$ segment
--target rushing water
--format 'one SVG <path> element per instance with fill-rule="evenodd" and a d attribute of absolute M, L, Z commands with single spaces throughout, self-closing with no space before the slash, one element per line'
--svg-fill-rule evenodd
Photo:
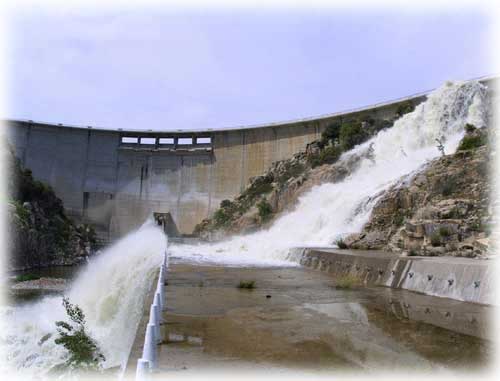
<path fill-rule="evenodd" d="M 281 217 L 268 230 L 245 236 L 237 237 L 221 243 L 190 246 L 171 246 L 174 256 L 191 261 L 223 263 L 227 265 L 294 265 L 286 261 L 288 249 L 295 246 L 331 245 L 337 237 L 359 230 L 368 219 L 379 194 L 405 176 L 414 172 L 439 155 L 436 139 L 442 139 L 447 153 L 454 152 L 463 133 L 465 124 L 470 122 L 479 127 L 487 124 L 486 88 L 477 82 L 447 83 L 430 95 L 427 100 L 410 113 L 397 120 L 393 127 L 378 133 L 375 137 L 340 158 L 345 161 L 351 155 L 358 155 L 371 150 L 371 158 L 361 159 L 358 167 L 342 182 L 317 186 L 301 197 L 295 210 Z M 71 302 L 81 306 L 86 315 L 90 334 L 96 339 L 106 358 L 105 367 L 123 366 L 129 352 L 140 316 L 144 297 L 150 285 L 151 275 L 160 262 L 167 243 L 164 234 L 150 222 L 142 227 L 129 235 L 91 261 L 75 280 L 68 294 Z M 2 354 L 8 361 L 1 361 L 8 369 L 40 375 L 46 374 L 52 367 L 65 361 L 67 351 L 53 342 L 56 336 L 55 321 L 67 319 L 59 296 L 49 296 L 36 303 L 14 307 L 3 307 L 1 311 L 3 327 L 0 334 Z M 46 334 L 53 334 L 47 341 L 40 341 Z"/>
<path fill-rule="evenodd" d="M 487 90 L 482 84 L 473 81 L 456 83 L 448 82 L 428 96 L 425 102 L 417 106 L 414 111 L 405 115 L 395 122 L 393 127 L 380 132 L 373 138 L 343 155 L 340 160 L 346 160 L 352 155 L 358 155 L 372 150 L 370 157 L 362 159 L 358 167 L 342 182 L 317 186 L 301 197 L 295 210 L 282 216 L 267 230 L 244 236 L 237 237 L 221 243 L 192 246 L 176 246 L 172 250 L 175 256 L 198 262 L 208 262 L 241 265 L 249 264 L 258 265 L 287 264 L 286 259 L 289 248 L 299 246 L 331 246 L 336 239 L 346 234 L 359 231 L 368 219 L 380 192 L 394 184 L 404 176 L 416 171 L 431 160 L 439 156 L 436 139 L 441 139 L 444 143 L 446 153 L 454 152 L 464 132 L 465 123 L 471 123 L 478 127 L 484 126 L 487 122 Z"/>
<path fill-rule="evenodd" d="M 162 231 L 151 222 L 147 222 L 139 229 L 124 238 L 95 258 L 91 260 L 87 267 L 76 278 L 67 295 L 72 303 L 78 304 L 86 314 L 87 326 L 91 336 L 96 339 L 106 359 L 103 367 L 108 368 L 124 365 L 134 338 L 137 325 L 141 316 L 144 298 L 151 284 L 153 272 L 161 262 L 162 254 L 166 247 L 166 239 Z M 55 365 L 63 362 L 68 354 L 64 348 L 54 343 L 56 336 L 55 322 L 59 320 L 68 320 L 61 303 L 61 296 L 49 296 L 36 303 L 15 307 L 4 307 L 1 312 L 3 325 L 1 334 L 1 342 L 3 353 L 7 360 L 1 362 L 8 367 L 7 371 L 24 371 L 32 375 L 44 375 Z M 41 338 L 48 334 L 53 334 L 47 341 L 40 343 Z"/>

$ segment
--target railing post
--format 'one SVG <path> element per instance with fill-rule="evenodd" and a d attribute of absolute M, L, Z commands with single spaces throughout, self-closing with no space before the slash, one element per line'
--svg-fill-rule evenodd
<path fill-rule="evenodd" d="M 142 359 L 148 361 L 150 369 L 156 368 L 157 362 L 156 350 L 155 335 L 155 328 L 154 324 L 148 324 L 146 329 L 145 340 Z"/>
<path fill-rule="evenodd" d="M 164 251 L 162 264 L 160 266 L 159 276 L 156 289 L 154 295 L 153 302 L 150 307 L 149 323 L 147 325 L 144 342 L 142 358 L 137 360 L 136 375 L 136 380 L 143 380 L 147 377 L 149 370 L 157 368 L 158 364 L 157 353 L 157 345 L 162 343 L 160 324 L 162 320 L 162 312 L 166 307 L 165 295 L 164 288 L 168 266 L 169 265 L 168 260 L 167 250 Z"/>
<path fill-rule="evenodd" d="M 159 296 L 159 306 L 160 312 L 164 310 L 165 308 L 163 284 L 164 283 L 159 281 L 158 283 L 156 292 Z"/>
<path fill-rule="evenodd" d="M 146 379 L 149 372 L 149 361 L 142 358 L 141 358 L 137 360 L 136 376 L 136 380 L 141 381 Z"/>
<path fill-rule="evenodd" d="M 153 303 L 150 308 L 150 318 L 149 323 L 153 328 L 153 333 L 154 337 L 153 338 L 153 342 L 155 343 L 159 342 L 160 337 L 159 324 L 158 319 L 157 321 L 158 315 L 157 309 L 158 309 L 157 305 Z"/>

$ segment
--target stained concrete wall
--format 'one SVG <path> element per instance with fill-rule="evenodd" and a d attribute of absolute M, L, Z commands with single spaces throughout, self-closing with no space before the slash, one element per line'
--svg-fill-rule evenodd
<path fill-rule="evenodd" d="M 290 251 L 288 259 L 297 262 L 306 267 L 330 273 L 335 277 L 340 277 L 348 275 L 359 279 L 366 285 L 375 285 L 408 290 L 428 295 L 489 305 L 498 305 L 499 300 L 496 295 L 495 286 L 496 262 L 491 260 L 480 260 L 468 258 L 444 257 L 404 257 L 385 252 L 354 250 L 295 248 Z"/>
<path fill-rule="evenodd" d="M 23 165 L 32 170 L 34 177 L 51 185 L 73 217 L 93 223 L 105 240 L 121 236 L 140 225 L 153 212 L 169 212 L 181 233 L 190 233 L 196 224 L 211 214 L 219 205 L 222 200 L 232 198 L 245 188 L 251 177 L 264 173 L 273 162 L 291 157 L 295 153 L 305 149 L 306 145 L 319 137 L 324 128 L 332 121 L 365 116 L 388 119 L 394 116 L 399 105 L 408 100 L 416 104 L 424 100 L 425 94 L 415 96 L 343 113 L 339 113 L 317 118 L 259 126 L 211 131 L 144 132 L 75 127 L 26 121 L 8 120 L 9 139 Z M 121 143 L 124 136 L 151 137 L 158 139 L 162 137 L 211 137 L 211 143 L 190 146 L 127 144 Z"/>

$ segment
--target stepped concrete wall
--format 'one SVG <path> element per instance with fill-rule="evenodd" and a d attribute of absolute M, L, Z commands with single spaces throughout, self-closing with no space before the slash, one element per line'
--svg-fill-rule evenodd
<path fill-rule="evenodd" d="M 320 248 L 295 248 L 290 251 L 289 259 L 299 263 L 306 267 L 326 272 L 338 278 L 347 275 L 360 279 L 364 285 L 373 286 L 383 286 L 408 290 L 428 295 L 488 305 L 498 305 L 498 299 L 495 292 L 495 272 L 496 260 L 481 260 L 468 258 L 446 257 L 405 257 L 386 252 L 355 250 L 347 250 Z"/>

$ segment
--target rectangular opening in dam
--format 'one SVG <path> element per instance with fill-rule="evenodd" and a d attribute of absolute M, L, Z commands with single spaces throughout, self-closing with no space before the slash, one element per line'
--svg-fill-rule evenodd
<path fill-rule="evenodd" d="M 196 144 L 211 144 L 211 137 L 198 137 L 200 138 L 196 138 Z"/>
<path fill-rule="evenodd" d="M 160 138 L 159 140 L 159 144 L 162 145 L 173 145 L 174 143 L 174 138 Z"/>
<path fill-rule="evenodd" d="M 178 144 L 181 145 L 192 145 L 193 143 L 193 138 L 189 138 L 191 137 L 187 138 L 179 138 L 178 140 Z"/>
<path fill-rule="evenodd" d="M 140 138 L 140 144 L 149 145 L 155 145 L 156 143 L 156 138 L 145 137 L 141 137 L 143 138 Z"/>
<path fill-rule="evenodd" d="M 137 144 L 139 139 L 136 137 L 122 137 L 121 139 L 121 143 L 132 144 Z"/>

